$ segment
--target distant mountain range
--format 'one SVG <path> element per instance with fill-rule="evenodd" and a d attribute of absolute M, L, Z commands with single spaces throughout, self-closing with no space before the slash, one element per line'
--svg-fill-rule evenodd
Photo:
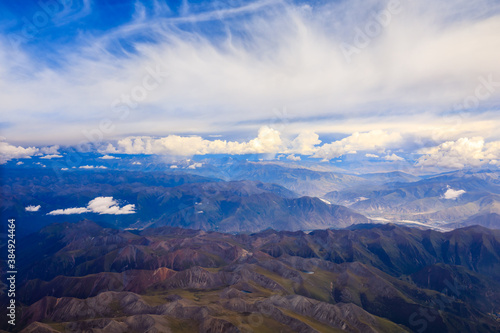
<path fill-rule="evenodd" d="M 18 257 L 22 264 L 18 273 L 19 327 L 24 332 L 96 331 L 100 332 L 243 332 L 248 330 L 262 332 L 495 332 L 500 331 L 500 232 L 476 226 L 445 233 L 390 225 L 361 224 L 346 230 L 318 230 L 308 233 L 267 230 L 259 233 L 234 235 L 167 227 L 147 229 L 133 232 L 104 228 L 91 221 L 52 224 L 20 241 Z"/>
<path fill-rule="evenodd" d="M 489 227 L 497 228 L 498 224 L 494 222 L 495 216 L 490 214 L 500 214 L 500 173 L 491 171 L 473 172 L 460 171 L 446 174 L 426 177 L 418 181 L 404 182 L 393 182 L 382 184 L 355 186 L 349 189 L 327 193 L 324 198 L 333 203 L 346 206 L 372 218 L 379 217 L 390 221 L 413 220 L 431 225 L 439 224 L 447 227 L 479 224 Z"/>
<path fill-rule="evenodd" d="M 303 197 L 279 185 L 246 180 L 242 181 L 225 181 L 193 175 L 174 173 L 118 171 L 114 170 L 82 171 L 72 171 L 62 178 L 57 177 L 53 172 L 42 170 L 32 173 L 10 170 L 6 177 L 7 185 L 2 186 L 2 217 L 14 216 L 21 220 L 29 220 L 31 223 L 21 223 L 18 231 L 21 235 L 37 230 L 51 222 L 77 221 L 83 218 L 96 219 L 100 222 L 122 228 L 142 229 L 148 227 L 169 226 L 228 232 L 254 232 L 270 228 L 278 230 L 309 230 L 321 228 L 341 228 L 358 223 L 369 223 L 369 219 L 351 209 L 337 205 L 333 205 L 314 197 Z M 67 215 L 46 215 L 53 210 L 84 207 L 95 197 L 111 197 L 124 204 L 135 204 L 136 213 L 125 215 L 98 214 L 89 212 Z M 42 206 L 37 212 L 29 212 L 24 209 L 28 206 Z"/>

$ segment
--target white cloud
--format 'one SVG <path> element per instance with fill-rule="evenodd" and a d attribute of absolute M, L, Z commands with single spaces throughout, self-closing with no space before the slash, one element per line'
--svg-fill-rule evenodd
<path fill-rule="evenodd" d="M 287 157 L 288 160 L 295 161 L 300 161 L 301 159 L 301 157 L 300 156 L 296 156 L 293 154 L 289 155 Z"/>
<path fill-rule="evenodd" d="M 41 165 L 40 166 L 45 168 L 47 166 L 45 165 L 44 164 L 40 162 L 37 162 L 33 164 L 37 165 Z"/>
<path fill-rule="evenodd" d="M 25 211 L 30 212 L 35 212 L 39 211 L 39 210 L 41 207 L 41 205 L 33 206 L 35 205 L 30 205 L 26 207 L 25 206 Z"/>
<path fill-rule="evenodd" d="M 19 146 L 15 146 L 11 145 L 3 140 L 0 140 L 0 164 L 4 164 L 13 159 L 26 158 L 30 158 L 38 152 L 38 148 L 33 147 L 25 148 Z"/>
<path fill-rule="evenodd" d="M 225 11 L 223 22 L 227 35 L 204 34 L 196 22 L 219 19 L 220 10 L 189 15 L 181 18 L 170 18 L 152 10 L 133 16 L 133 20 L 102 34 L 79 34 L 70 48 L 58 50 L 58 57 L 47 56 L 58 65 L 46 65 L 37 57 L 31 57 L 27 51 L 13 49 L 0 35 L 0 98 L 7 122 L 15 125 L 3 130 L 10 140 L 29 142 L 40 141 L 77 143 L 81 137 L 81 128 L 97 128 L 103 110 L 114 111 L 110 103 L 141 83 L 146 73 L 145 68 L 158 66 L 170 75 L 139 104 L 142 112 L 132 112 L 117 125 L 112 136 L 125 137 L 137 133 L 150 133 L 155 136 L 164 136 L 170 133 L 220 133 L 233 125 L 239 130 L 253 130 L 269 122 L 269 112 L 278 105 L 288 105 L 291 118 L 287 128 L 323 127 L 316 133 L 367 131 L 375 127 L 390 131 L 395 128 L 412 127 L 416 120 L 429 126 L 442 122 L 441 113 L 475 92 L 478 77 L 487 73 L 498 73 L 500 16 L 498 2 L 486 0 L 466 1 L 427 0 L 402 2 L 403 12 L 392 17 L 391 23 L 354 56 L 352 64 L 347 63 L 340 48 L 341 43 L 353 43 L 357 28 L 363 29 L 372 16 L 388 4 L 385 0 L 365 1 L 317 1 L 307 7 L 288 1 L 259 1 L 245 7 L 245 14 L 235 19 L 224 20 L 232 15 L 241 15 L 239 10 Z M 119 57 L 113 56 L 120 41 L 129 41 L 135 52 Z M 149 35 L 155 42 L 141 43 L 130 37 Z M 491 92 L 490 103 L 498 101 L 500 93 L 498 88 Z M 64 117 L 46 117 L 55 110 L 65 110 Z M 187 22 L 193 25 L 193 30 L 181 29 L 176 25 Z M 493 129 L 499 125 L 497 118 L 491 117 Z M 20 69 L 27 74 L 18 79 Z"/>
<path fill-rule="evenodd" d="M 66 171 L 70 169 L 67 168 L 65 167 L 60 169 L 63 171 Z"/>
<path fill-rule="evenodd" d="M 44 154 L 51 155 L 58 155 L 59 153 L 58 151 L 60 147 L 58 145 L 54 145 L 52 146 L 44 147 L 40 148 L 40 152 Z"/>
<path fill-rule="evenodd" d="M 388 155 L 384 157 L 385 160 L 392 161 L 405 161 L 405 159 L 395 154 L 391 154 L 393 155 Z"/>
<path fill-rule="evenodd" d="M 50 155 L 46 155 L 39 158 L 44 159 L 50 159 L 57 158 L 61 158 L 64 156 L 57 154 L 52 154 Z"/>
<path fill-rule="evenodd" d="M 136 213 L 134 204 L 130 204 L 120 207 L 118 202 L 112 197 L 97 197 L 88 203 L 87 207 L 79 207 L 63 209 L 59 209 L 51 211 L 46 215 L 66 215 L 88 213 L 108 214 L 117 215 L 132 214 Z"/>
<path fill-rule="evenodd" d="M 80 214 L 90 212 L 87 208 L 83 207 L 78 207 L 80 208 L 74 208 L 60 209 L 54 210 L 46 214 L 49 215 L 65 215 Z"/>
<path fill-rule="evenodd" d="M 118 202 L 111 197 L 98 197 L 89 202 L 87 208 L 91 211 L 95 213 L 102 214 L 111 214 L 116 215 L 131 214 L 135 213 L 135 204 L 130 204 L 126 205 L 120 208 Z"/>
<path fill-rule="evenodd" d="M 341 140 L 319 146 L 322 142 L 316 133 L 308 131 L 302 132 L 290 141 L 282 141 L 280 132 L 264 125 L 259 131 L 256 138 L 245 142 L 240 142 L 221 140 L 207 140 L 197 136 L 184 137 L 175 135 L 171 135 L 163 138 L 141 137 L 131 137 L 118 141 L 116 149 L 111 143 L 102 152 L 110 152 L 128 154 L 151 154 L 185 156 L 212 154 L 275 154 L 280 153 L 289 154 L 312 155 L 316 158 L 331 159 L 346 154 L 355 154 L 359 151 L 368 151 L 372 150 L 383 151 L 388 147 L 392 147 L 403 143 L 400 133 L 389 133 L 385 131 L 378 130 L 362 133 L 357 132 Z"/>
<path fill-rule="evenodd" d="M 107 167 L 103 166 L 97 166 L 89 165 L 86 165 L 78 167 L 81 169 L 107 169 Z"/>
<path fill-rule="evenodd" d="M 446 199 L 452 200 L 456 200 L 458 198 L 463 194 L 467 192 L 464 190 L 455 190 L 451 188 L 448 185 L 448 188 L 441 198 Z"/>
<path fill-rule="evenodd" d="M 170 168 L 172 169 L 176 169 L 179 167 L 176 165 L 170 165 Z"/>
<path fill-rule="evenodd" d="M 125 154 L 158 154 L 163 155 L 186 156 L 213 154 L 253 154 L 276 153 L 282 147 L 282 141 L 278 131 L 269 127 L 265 126 L 260 129 L 256 138 L 246 142 L 240 142 L 221 140 L 207 140 L 198 136 L 184 137 L 176 135 L 171 135 L 162 138 L 142 137 L 128 137 L 117 142 L 118 148 L 108 145 L 104 152 L 119 152 Z"/>
<path fill-rule="evenodd" d="M 199 168 L 203 166 L 203 163 L 195 163 L 190 165 L 186 168 L 190 169 L 194 169 Z M 172 166 L 171 167 L 172 169 Z"/>
<path fill-rule="evenodd" d="M 366 156 L 364 157 L 374 158 L 378 158 L 381 156 L 374 154 L 368 153 L 364 155 Z"/>
<path fill-rule="evenodd" d="M 318 149 L 317 145 L 321 144 L 322 140 L 319 140 L 319 135 L 311 131 L 304 131 L 299 134 L 291 143 L 289 149 L 284 152 L 287 153 L 294 153 L 302 155 L 310 155 L 314 153 Z"/>
<path fill-rule="evenodd" d="M 131 164 L 134 165 L 142 165 L 142 163 L 138 161 L 135 161 Z"/>
<path fill-rule="evenodd" d="M 313 156 L 319 158 L 327 159 L 329 160 L 350 153 L 354 153 L 357 151 L 365 151 L 378 150 L 383 151 L 388 147 L 392 147 L 402 143 L 402 136 L 398 133 L 390 133 L 380 130 L 369 131 L 371 132 L 361 133 L 357 132 L 346 138 L 321 146 Z"/>
<path fill-rule="evenodd" d="M 25 163 L 21 161 L 20 161 L 15 164 L 17 165 L 21 165 Z"/>
<path fill-rule="evenodd" d="M 119 159 L 119 157 L 117 157 L 109 155 L 105 155 L 98 158 L 101 159 L 106 160 L 115 159 Z"/>
<path fill-rule="evenodd" d="M 447 141 L 435 147 L 420 150 L 420 153 L 425 155 L 418 159 L 417 166 L 434 166 L 457 169 L 461 169 L 467 166 L 477 167 L 483 165 L 500 158 L 500 141 L 492 142 L 485 144 L 485 140 L 481 137 L 476 137 L 472 138 L 461 138 L 456 141 Z"/>

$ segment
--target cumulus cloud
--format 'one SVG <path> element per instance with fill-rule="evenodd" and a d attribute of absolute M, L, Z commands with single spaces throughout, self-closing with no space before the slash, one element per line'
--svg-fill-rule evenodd
<path fill-rule="evenodd" d="M 119 157 L 117 157 L 109 155 L 105 155 L 100 157 L 99 158 L 99 159 L 108 160 L 115 159 L 119 159 Z"/>
<path fill-rule="evenodd" d="M 402 136 L 398 133 L 391 133 L 381 130 L 375 130 L 370 132 L 362 133 L 357 132 L 341 140 L 336 141 L 329 144 L 325 144 L 319 148 L 313 157 L 321 158 L 329 160 L 350 153 L 354 153 L 358 151 L 363 151 L 378 150 L 383 151 L 387 148 L 400 144 L 402 141 Z"/>
<path fill-rule="evenodd" d="M 182 156 L 213 154 L 287 154 L 298 160 L 295 154 L 302 155 L 311 155 L 315 158 L 320 158 L 328 160 L 347 154 L 355 154 L 359 151 L 384 151 L 386 148 L 396 146 L 403 143 L 400 133 L 394 133 L 378 130 L 362 133 L 357 132 L 343 139 L 322 145 L 318 134 L 310 131 L 301 132 L 292 140 L 283 140 L 279 131 L 264 125 L 259 131 L 256 138 L 245 142 L 241 142 L 221 140 L 207 140 L 197 136 L 187 137 L 172 135 L 163 138 L 141 137 L 131 137 L 119 140 L 116 147 L 110 144 L 100 152 L 130 154 L 152 154 Z M 399 157 L 395 155 L 390 157 L 395 161 Z"/>
<path fill-rule="evenodd" d="M 44 154 L 51 155 L 59 155 L 59 145 L 55 145 L 51 146 L 45 147 L 40 148 L 40 152 Z"/>
<path fill-rule="evenodd" d="M 213 154 L 256 154 L 275 153 L 279 151 L 282 146 L 282 142 L 279 131 L 266 126 L 261 127 L 256 138 L 246 142 L 241 142 L 221 140 L 206 140 L 199 136 L 185 136 L 171 135 L 162 138 L 142 137 L 129 137 L 118 141 L 117 147 L 110 145 L 102 152 L 130 154 L 158 154 L 163 155 L 186 156 Z"/>
<path fill-rule="evenodd" d="M 448 185 L 448 188 L 441 198 L 451 200 L 455 200 L 465 193 L 467 192 L 464 190 L 455 190 L 451 188 Z"/>
<path fill-rule="evenodd" d="M 0 144 L 0 164 L 4 164 L 13 159 L 26 158 L 30 158 L 39 152 L 38 148 L 32 147 L 24 148 L 20 146 L 15 146 L 8 143 L 1 139 Z"/>
<path fill-rule="evenodd" d="M 392 155 L 388 155 L 384 157 L 385 160 L 390 161 L 405 161 L 405 159 L 393 153 Z"/>
<path fill-rule="evenodd" d="M 311 131 L 304 131 L 299 134 L 291 143 L 289 149 L 284 152 L 287 153 L 293 153 L 303 155 L 310 155 L 317 151 L 317 146 L 323 141 L 319 140 L 319 135 Z"/>
<path fill-rule="evenodd" d="M 203 166 L 203 163 L 194 163 L 190 165 L 186 168 L 190 169 L 194 169 L 199 168 Z M 172 169 L 172 166 L 171 167 Z"/>
<path fill-rule="evenodd" d="M 25 211 L 30 212 L 35 212 L 39 211 L 39 210 L 41 207 L 41 205 L 30 205 L 26 207 L 25 206 Z"/>
<path fill-rule="evenodd" d="M 295 161 L 300 161 L 301 159 L 301 157 L 300 156 L 296 156 L 293 154 L 289 155 L 287 157 L 288 160 Z"/>
<path fill-rule="evenodd" d="M 420 150 L 420 154 L 425 154 L 419 158 L 417 164 L 419 166 L 433 166 L 456 169 L 461 169 L 467 166 L 478 167 L 500 158 L 500 141 L 486 143 L 483 137 L 475 137 L 473 138 L 461 138 L 455 141 L 448 141 L 443 143 L 438 146 Z"/>
<path fill-rule="evenodd" d="M 87 208 L 92 212 L 100 214 L 111 214 L 116 215 L 131 214 L 135 213 L 135 204 L 130 204 L 120 207 L 117 201 L 111 197 L 99 197 L 89 202 Z"/>
<path fill-rule="evenodd" d="M 51 211 L 46 215 L 67 215 L 87 213 L 110 214 L 115 215 L 119 215 L 132 214 L 136 212 L 134 204 L 130 204 L 120 207 L 118 202 L 112 197 L 97 197 L 88 203 L 87 207 L 79 207 L 63 209 L 59 209 Z"/>
<path fill-rule="evenodd" d="M 381 156 L 374 154 L 368 153 L 364 155 L 366 156 L 364 157 L 373 158 L 378 158 Z"/>
<path fill-rule="evenodd" d="M 59 154 L 52 154 L 50 155 L 46 155 L 39 158 L 44 159 L 49 159 L 58 158 L 62 158 L 63 156 Z"/>
<path fill-rule="evenodd" d="M 86 165 L 85 165 L 78 167 L 81 169 L 107 169 L 107 167 L 103 166 Z"/>

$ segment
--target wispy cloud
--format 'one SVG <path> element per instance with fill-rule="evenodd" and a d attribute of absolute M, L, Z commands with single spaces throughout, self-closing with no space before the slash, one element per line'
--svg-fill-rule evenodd
<path fill-rule="evenodd" d="M 116 151 L 189 154 L 223 151 L 237 152 L 281 151 L 275 148 L 291 137 L 297 138 L 294 144 L 286 144 L 285 154 L 303 154 L 330 159 L 355 151 L 370 151 L 382 157 L 387 146 L 398 145 L 405 149 L 419 149 L 415 145 L 438 146 L 446 142 L 481 136 L 486 144 L 499 140 L 500 71 L 497 64 L 500 54 L 500 3 L 491 0 L 459 1 L 401 1 L 401 9 L 380 32 L 347 63 L 341 48 L 342 43 L 355 43 L 357 34 L 389 3 L 383 0 L 364 1 L 354 0 L 308 4 L 279 1 L 256 1 L 229 6 L 213 2 L 193 9 L 187 7 L 176 17 L 168 6 L 156 2 L 153 7 L 137 2 L 131 20 L 101 31 L 87 31 L 77 36 L 70 45 L 62 44 L 50 51 L 51 64 L 33 56 L 27 48 L 13 48 L 5 33 L 0 32 L 0 95 L 5 122 L 13 125 L 1 130 L 9 141 L 26 146 L 67 143 L 76 144 L 87 139 L 84 133 L 100 130 L 103 120 L 111 122 L 111 130 L 93 136 L 101 143 L 117 139 Z M 265 142 L 261 149 L 247 137 L 262 127 L 276 128 L 273 110 L 287 106 L 288 119 L 277 119 L 281 142 Z M 169 75 L 143 99 L 139 92 L 149 68 L 158 68 Z M 66 18 L 75 20 L 98 14 L 90 1 L 85 1 L 77 13 L 67 13 Z M 226 133 L 236 131 L 242 134 L 237 140 L 205 140 L 202 133 Z M 319 136 L 340 133 L 347 138 L 344 142 L 320 142 Z M 20 150 L 7 156 L 31 156 L 31 152 Z M 361 141 L 375 130 L 381 131 L 379 136 Z M 471 102 L 477 90 L 486 97 Z M 408 137 L 412 138 L 413 144 L 410 148 L 403 145 Z M 464 163 L 446 163 L 458 166 Z"/>

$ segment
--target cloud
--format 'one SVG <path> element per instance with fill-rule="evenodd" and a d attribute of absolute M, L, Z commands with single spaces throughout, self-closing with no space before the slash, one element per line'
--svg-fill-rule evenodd
<path fill-rule="evenodd" d="M 383 151 L 388 147 L 392 147 L 402 143 L 402 136 L 398 133 L 390 133 L 380 130 L 376 130 L 368 132 L 362 133 L 357 132 L 341 140 L 336 141 L 329 144 L 323 144 L 312 157 L 327 159 L 329 160 L 350 153 L 355 153 L 358 151 L 365 151 L 378 150 Z"/>
<path fill-rule="evenodd" d="M 259 129 L 257 137 L 247 142 L 241 142 L 221 140 L 206 140 L 199 136 L 186 137 L 175 135 L 171 135 L 162 138 L 142 137 L 129 137 L 118 141 L 116 148 L 110 144 L 103 152 L 118 152 L 124 154 L 152 154 L 182 156 L 187 156 L 213 154 L 256 154 L 275 153 L 280 150 L 282 143 L 280 133 L 276 130 L 266 126 Z"/>
<path fill-rule="evenodd" d="M 293 154 L 289 155 L 287 157 L 288 160 L 295 161 L 300 161 L 301 159 L 301 157 L 300 156 L 296 156 Z"/>
<path fill-rule="evenodd" d="M 438 146 L 420 150 L 420 154 L 425 154 L 418 159 L 417 166 L 434 166 L 455 169 L 461 169 L 468 166 L 474 167 L 478 167 L 500 158 L 500 141 L 486 143 L 482 137 L 475 137 L 473 138 L 461 138 L 456 141 L 448 141 L 443 143 Z"/>
<path fill-rule="evenodd" d="M 111 214 L 116 215 L 131 214 L 135 213 L 135 204 L 130 204 L 126 205 L 120 208 L 118 202 L 111 197 L 98 197 L 91 201 L 90 201 L 87 207 L 92 212 L 100 214 Z"/>
<path fill-rule="evenodd" d="M 41 207 L 41 205 L 33 206 L 35 205 L 30 205 L 26 207 L 25 206 L 25 211 L 30 212 L 35 212 L 39 211 L 39 210 Z"/>
<path fill-rule="evenodd" d="M 49 215 L 67 215 L 87 213 L 109 214 L 114 215 L 119 215 L 132 214 L 136 213 L 134 204 L 130 204 L 120 207 L 118 202 L 112 197 L 97 197 L 88 203 L 87 207 L 80 207 L 54 210 L 46 214 Z"/>
<path fill-rule="evenodd" d="M 39 158 L 44 159 L 50 159 L 57 158 L 61 158 L 64 156 L 57 154 L 53 154 L 51 155 L 46 155 Z"/>
<path fill-rule="evenodd" d="M 0 143 L 0 164 L 4 164 L 13 159 L 26 158 L 30 158 L 38 152 L 38 148 L 32 147 L 24 148 L 20 146 L 14 146 L 2 140 Z"/>
<path fill-rule="evenodd" d="M 203 163 L 195 163 L 190 165 L 186 168 L 190 169 L 194 169 L 199 168 L 203 166 Z M 172 166 L 171 167 L 172 169 Z"/>
<path fill-rule="evenodd" d="M 451 189 L 448 185 L 448 188 L 441 198 L 446 199 L 452 200 L 456 200 L 458 198 L 463 194 L 467 192 L 464 190 L 457 190 Z"/>
<path fill-rule="evenodd" d="M 97 166 L 89 165 L 85 165 L 83 166 L 79 166 L 80 169 L 107 169 L 107 167 L 103 166 Z"/>
<path fill-rule="evenodd" d="M 115 159 L 119 159 L 119 157 L 117 157 L 109 155 L 105 155 L 98 158 L 101 159 L 106 160 Z"/>
<path fill-rule="evenodd" d="M 317 151 L 317 145 L 321 144 L 322 140 L 319 140 L 319 135 L 311 131 L 302 132 L 291 142 L 290 147 L 285 153 L 294 153 L 302 155 L 310 155 Z"/>
<path fill-rule="evenodd" d="M 494 83 L 500 80 L 498 69 L 499 50 L 497 33 L 500 29 L 500 5 L 495 0 L 451 1 L 442 0 L 402 1 L 402 12 L 391 17 L 391 22 L 356 53 L 348 64 L 340 46 L 344 43 L 355 44 L 355 36 L 388 2 L 384 0 L 354 1 L 316 1 L 304 7 L 303 2 L 281 1 L 259 1 L 238 7 L 229 7 L 228 2 L 220 2 L 221 10 L 213 10 L 213 4 L 198 7 L 199 12 L 174 17 L 172 12 L 139 6 L 132 19 L 109 30 L 89 28 L 93 33 L 81 33 L 68 44 L 45 45 L 48 41 L 16 49 L 6 39 L 6 29 L 0 30 L 0 98 L 7 122 L 13 125 L 3 130 L 11 142 L 78 143 L 82 136 L 82 128 L 88 131 L 98 129 L 105 111 L 113 116 L 113 130 L 102 134 L 107 139 L 129 137 L 141 132 L 156 138 L 171 134 L 240 132 L 242 140 L 251 132 L 266 124 L 274 128 L 273 117 L 283 124 L 287 135 L 297 134 L 306 127 L 320 134 L 332 132 L 346 134 L 369 131 L 376 127 L 389 132 L 402 129 L 418 132 L 422 129 L 439 128 L 459 131 L 457 139 L 468 131 L 499 127 L 498 117 L 488 116 L 489 124 L 482 118 L 485 112 L 498 112 L 500 89 L 494 85 L 487 100 L 480 100 L 482 108 L 472 108 L 466 126 L 447 125 L 442 115 L 474 93 L 480 77 L 492 73 Z M 122 96 L 131 97 L 151 75 L 145 68 L 156 69 L 169 74 L 143 98 L 133 98 L 128 106 Z M 289 119 L 273 116 L 272 109 L 288 106 Z M 47 62 L 41 61 L 38 50 L 47 50 Z M 219 30 L 205 29 L 209 27 L 224 26 Z M 95 11 L 93 19 L 103 14 Z M 129 113 L 118 112 L 120 107 Z"/>
<path fill-rule="evenodd" d="M 135 161 L 131 164 L 134 165 L 142 165 L 142 163 L 138 161 Z"/>
<path fill-rule="evenodd" d="M 40 152 L 44 154 L 51 155 L 58 155 L 59 153 L 59 145 L 54 145 L 52 146 L 44 147 L 40 148 Z"/>
<path fill-rule="evenodd" d="M 365 157 L 374 158 L 378 158 L 381 156 L 373 154 L 369 153 L 368 153 L 364 155 L 366 156 Z"/>
<path fill-rule="evenodd" d="M 391 154 L 393 155 L 388 155 L 384 157 L 385 160 L 390 161 L 405 161 L 405 159 L 401 157 L 396 155 L 397 154 Z"/>
<path fill-rule="evenodd" d="M 17 165 L 21 165 L 25 163 L 21 161 L 20 161 L 15 164 Z"/>
<path fill-rule="evenodd" d="M 246 142 L 241 142 L 221 140 L 207 140 L 197 136 L 184 137 L 175 135 L 171 135 L 163 138 L 141 137 L 130 137 L 117 141 L 117 147 L 110 144 L 100 152 L 128 154 L 154 154 L 163 155 L 186 156 L 213 154 L 277 154 L 282 153 L 291 155 L 300 154 L 329 160 L 345 154 L 355 154 L 359 151 L 368 151 L 372 150 L 383 151 L 388 147 L 396 146 L 403 142 L 401 135 L 397 133 L 389 133 L 385 131 L 378 130 L 362 133 L 357 132 L 343 139 L 319 146 L 322 142 L 316 133 L 309 131 L 300 132 L 293 140 L 283 140 L 279 131 L 264 125 L 259 129 L 257 137 Z"/>
<path fill-rule="evenodd" d="M 46 214 L 49 215 L 69 215 L 86 213 L 90 212 L 87 208 L 83 207 L 78 207 L 80 208 L 74 208 L 60 209 L 54 210 Z"/>

